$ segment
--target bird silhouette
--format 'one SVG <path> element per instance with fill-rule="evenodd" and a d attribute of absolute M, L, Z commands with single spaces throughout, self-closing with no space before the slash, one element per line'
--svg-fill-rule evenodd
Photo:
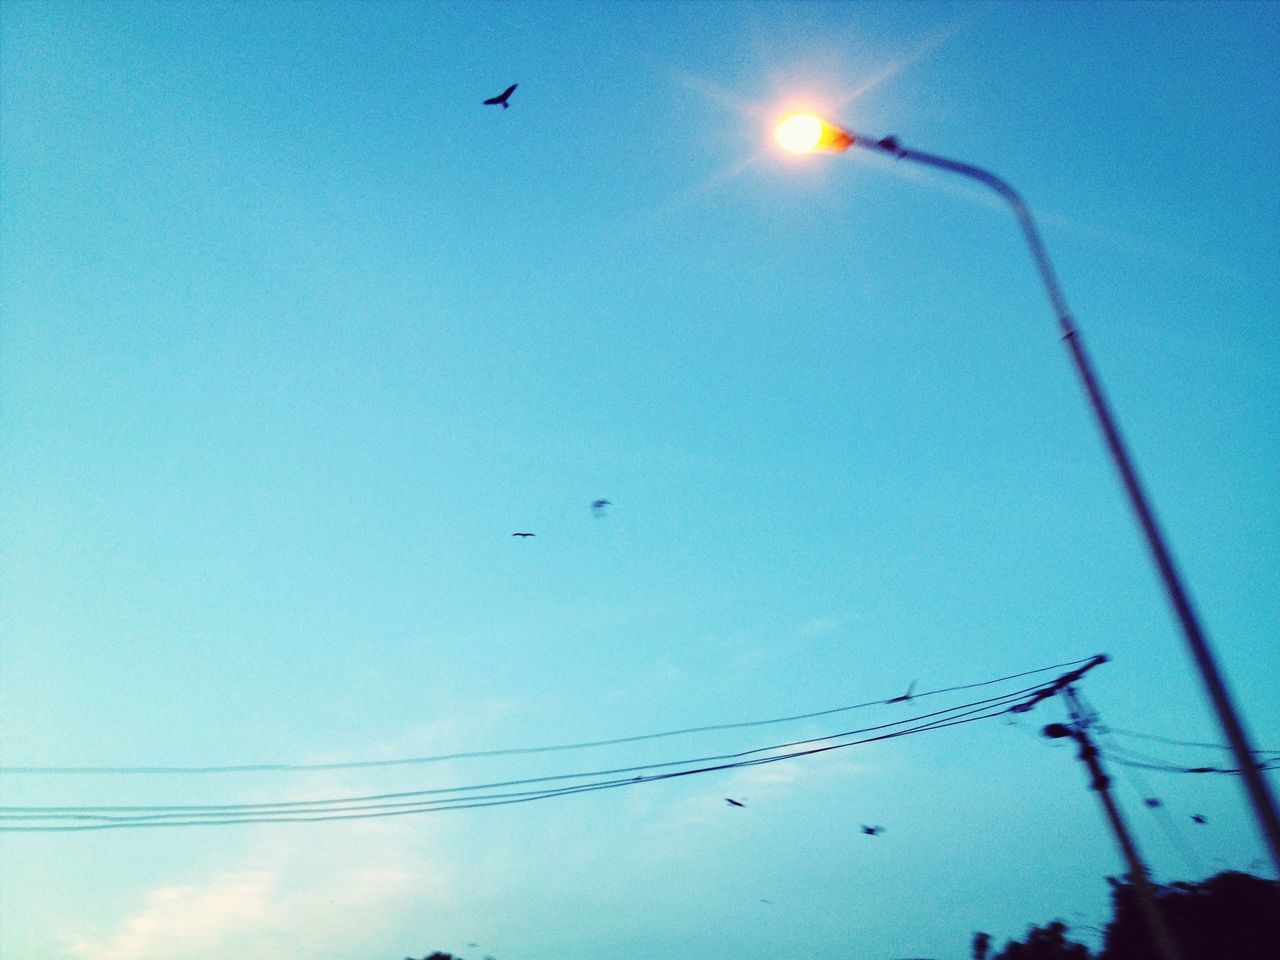
<path fill-rule="evenodd" d="M 597 518 L 605 515 L 605 508 L 612 505 L 611 501 L 606 499 L 597 499 L 592 502 L 591 506 L 593 513 Z"/>
<path fill-rule="evenodd" d="M 904 694 L 894 697 L 883 702 L 886 704 L 890 704 L 909 701 L 912 699 L 913 691 L 918 681 L 913 680 Z"/>
<path fill-rule="evenodd" d="M 876 836 L 883 832 L 884 828 L 881 826 L 870 826 L 863 824 L 861 827 L 861 832 L 866 835 L 871 836 Z"/>
<path fill-rule="evenodd" d="M 512 84 L 504 91 L 499 95 L 483 101 L 483 105 L 501 105 L 504 110 L 508 108 L 508 100 L 519 84 Z"/>
<path fill-rule="evenodd" d="M 1145 804 L 1148 808 L 1158 808 L 1162 806 L 1161 801 L 1155 797 L 1148 797 L 1143 799 Z"/>
<path fill-rule="evenodd" d="M 1194 814 L 1190 817 L 1195 823 L 1200 824 L 1207 824 L 1207 819 L 1204 815 L 1200 814 Z"/>
<path fill-rule="evenodd" d="M 536 534 L 531 532 L 516 532 L 511 535 L 514 537 L 527 538 L 536 536 Z"/>
<path fill-rule="evenodd" d="M 744 807 L 745 805 L 743 802 L 729 798 L 725 798 L 728 804 L 734 807 Z"/>

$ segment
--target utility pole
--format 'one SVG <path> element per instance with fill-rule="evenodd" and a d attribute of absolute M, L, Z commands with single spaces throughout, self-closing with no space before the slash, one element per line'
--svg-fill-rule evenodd
<path fill-rule="evenodd" d="M 1074 689 L 1069 682 L 1055 685 L 1067 705 L 1071 720 L 1070 724 L 1052 723 L 1043 728 L 1044 735 L 1051 738 L 1071 737 L 1080 745 L 1079 759 L 1084 763 L 1090 774 L 1090 789 L 1096 792 L 1129 869 L 1129 876 L 1156 945 L 1165 960 L 1180 960 L 1179 951 L 1164 921 L 1147 872 L 1119 809 L 1110 792 L 1110 778 L 1102 767 L 1098 749 L 1088 734 L 1090 719 L 1082 708 Z"/>

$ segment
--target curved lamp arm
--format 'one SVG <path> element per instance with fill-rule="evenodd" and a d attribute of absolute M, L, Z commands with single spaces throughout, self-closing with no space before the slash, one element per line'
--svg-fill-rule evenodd
<path fill-rule="evenodd" d="M 988 186 L 1008 203 L 1019 223 L 1082 384 L 1133 509 L 1139 521 L 1168 596 L 1241 773 L 1278 875 L 1280 871 L 1280 820 L 1270 788 L 1260 772 L 1257 761 L 1214 656 L 1134 466 L 1070 312 L 1045 247 L 1025 200 L 1006 181 L 981 167 L 901 146 L 894 136 L 875 140 L 842 130 L 847 139 L 837 138 L 831 148 L 842 151 L 853 145 L 967 177 Z"/>

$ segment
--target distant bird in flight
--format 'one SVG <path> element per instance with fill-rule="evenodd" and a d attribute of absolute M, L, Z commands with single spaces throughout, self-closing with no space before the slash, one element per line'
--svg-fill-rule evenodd
<path fill-rule="evenodd" d="M 514 537 L 527 538 L 536 536 L 536 534 L 531 532 L 516 532 L 511 535 Z"/>
<path fill-rule="evenodd" d="M 1200 814 L 1194 814 L 1190 817 L 1195 823 L 1199 824 L 1203 824 L 1207 823 L 1207 819 L 1204 815 Z"/>
<path fill-rule="evenodd" d="M 861 832 L 866 835 L 872 836 L 876 836 L 883 832 L 884 828 L 881 826 L 870 826 L 863 824 L 861 827 Z"/>
<path fill-rule="evenodd" d="M 612 505 L 611 501 L 606 499 L 597 499 L 592 502 L 591 506 L 593 513 L 596 517 L 600 517 L 604 516 L 605 508 Z"/>
<path fill-rule="evenodd" d="M 1162 806 L 1161 801 L 1155 797 L 1148 797 L 1144 799 L 1145 805 L 1149 808 L 1158 808 Z"/>
<path fill-rule="evenodd" d="M 729 798 L 725 798 L 728 804 L 734 807 L 744 807 L 745 805 L 743 802 Z"/>
<path fill-rule="evenodd" d="M 504 91 L 499 95 L 483 101 L 483 105 L 501 105 L 505 111 L 508 107 L 508 100 L 519 84 L 512 84 Z"/>
<path fill-rule="evenodd" d="M 909 701 L 912 699 L 913 691 L 918 681 L 913 680 L 904 694 L 892 698 L 883 702 L 886 704 L 890 704 Z"/>

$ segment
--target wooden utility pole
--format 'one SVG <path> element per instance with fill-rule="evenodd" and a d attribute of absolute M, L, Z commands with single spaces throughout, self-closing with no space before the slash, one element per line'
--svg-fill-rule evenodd
<path fill-rule="evenodd" d="M 1177 946 L 1165 923 L 1145 866 L 1140 858 L 1136 846 L 1110 790 L 1110 778 L 1102 767 L 1098 749 L 1088 734 L 1089 719 L 1081 706 L 1073 687 L 1068 684 L 1058 690 L 1066 703 L 1072 720 L 1071 724 L 1050 724 L 1044 728 L 1044 734 L 1052 738 L 1071 737 L 1080 745 L 1079 759 L 1086 765 L 1090 775 L 1090 788 L 1097 793 L 1107 819 L 1129 868 L 1129 876 L 1156 946 L 1165 960 L 1181 960 Z"/>

